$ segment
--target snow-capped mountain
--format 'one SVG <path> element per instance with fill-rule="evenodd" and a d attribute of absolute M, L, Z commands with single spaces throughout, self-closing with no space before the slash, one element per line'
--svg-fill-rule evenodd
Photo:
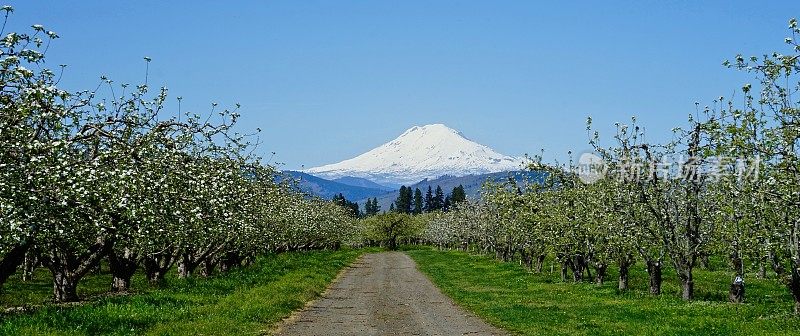
<path fill-rule="evenodd" d="M 488 147 L 467 139 L 461 133 L 442 124 L 429 125 L 412 127 L 395 139 L 356 157 L 341 162 L 308 169 L 303 171 L 326 179 L 333 179 L 349 176 L 369 179 L 377 183 L 387 185 L 413 184 L 427 178 L 431 179 L 446 175 L 461 176 L 505 171 L 520 170 L 524 159 L 501 154 Z"/>

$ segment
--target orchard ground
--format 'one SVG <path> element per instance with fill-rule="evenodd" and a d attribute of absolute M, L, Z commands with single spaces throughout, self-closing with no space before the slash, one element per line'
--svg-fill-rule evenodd
<path fill-rule="evenodd" d="M 696 273 L 696 299 L 688 303 L 681 299 L 681 287 L 673 269 L 665 267 L 662 296 L 648 295 L 648 276 L 641 262 L 630 269 L 630 291 L 622 293 L 617 291 L 616 270 L 610 269 L 606 284 L 561 282 L 558 264 L 548 260 L 542 274 L 533 274 L 514 262 L 501 262 L 488 257 L 469 254 L 464 252 L 415 249 L 407 252 L 417 263 L 419 268 L 447 295 L 467 310 L 474 313 L 490 323 L 516 334 L 535 335 L 783 335 L 796 334 L 800 329 L 800 319 L 792 315 L 793 299 L 776 279 L 756 279 L 755 274 L 748 274 L 746 301 L 742 304 L 727 303 L 731 275 L 722 264 L 709 270 L 698 269 Z"/>
<path fill-rule="evenodd" d="M 161 288 L 149 289 L 142 273 L 134 276 L 134 294 L 121 296 L 99 296 L 73 306 L 46 304 L 21 313 L 8 313 L 0 319 L 0 335 L 166 335 L 202 334 L 213 335 L 246 334 L 267 334 L 270 327 L 320 294 L 343 268 L 352 262 L 366 250 L 342 250 L 284 253 L 259 258 L 254 265 L 210 278 L 191 278 L 180 281 L 172 271 Z M 17 277 L 8 282 L 0 297 L 0 303 L 6 307 L 33 303 L 42 304 L 50 298 L 52 289 L 48 272 L 42 271 L 36 275 L 35 282 L 21 283 Z M 85 297 L 107 292 L 111 283 L 111 275 L 104 272 L 87 277 L 79 288 L 79 293 Z"/>
<path fill-rule="evenodd" d="M 791 314 L 792 300 L 776 279 L 757 279 L 752 274 L 747 277 L 747 298 L 744 304 L 727 304 L 727 288 L 730 276 L 723 265 L 696 272 L 697 296 L 691 303 L 680 299 L 680 286 L 671 269 L 666 269 L 662 296 L 654 297 L 646 293 L 648 277 L 641 264 L 632 269 L 630 282 L 632 290 L 621 294 L 616 288 L 615 271 L 611 270 L 606 285 L 563 283 L 557 271 L 551 272 L 549 259 L 542 274 L 533 274 L 516 263 L 504 263 L 485 256 L 453 251 L 440 251 L 423 247 L 405 247 L 406 253 L 416 261 L 418 269 L 428 276 L 443 292 L 464 308 L 493 325 L 517 334 L 593 335 L 616 334 L 652 334 L 675 335 L 704 334 L 764 334 L 787 335 L 800 331 L 800 320 Z M 134 278 L 135 294 L 120 296 L 103 295 L 112 281 L 105 269 L 82 282 L 78 292 L 88 300 L 76 305 L 69 306 L 48 304 L 51 289 L 48 274 L 41 269 L 32 282 L 22 283 L 18 277 L 8 282 L 0 298 L 3 307 L 13 307 L 25 304 L 42 304 L 25 312 L 6 313 L 0 321 L 0 334 L 30 335 L 35 334 L 66 335 L 112 334 L 117 335 L 163 334 L 269 334 L 277 323 L 321 294 L 339 272 L 358 258 L 366 250 L 343 250 L 287 253 L 262 257 L 252 266 L 207 279 L 193 278 L 186 280 L 168 277 L 162 287 L 149 290 L 141 274 Z"/>

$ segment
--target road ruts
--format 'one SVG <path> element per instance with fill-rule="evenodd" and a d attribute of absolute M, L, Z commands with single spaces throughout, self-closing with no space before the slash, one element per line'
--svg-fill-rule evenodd
<path fill-rule="evenodd" d="M 458 307 L 436 287 L 416 268 L 416 264 L 405 254 L 398 252 L 366 254 L 347 269 L 320 299 L 313 302 L 302 311 L 281 324 L 275 334 L 291 336 L 324 335 L 506 335 L 502 331 L 488 325 L 480 319 Z"/>

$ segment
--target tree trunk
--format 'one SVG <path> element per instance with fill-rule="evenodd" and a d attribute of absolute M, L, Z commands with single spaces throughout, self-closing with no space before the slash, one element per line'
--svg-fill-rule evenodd
<path fill-rule="evenodd" d="M 250 266 L 255 262 L 256 258 L 255 256 L 249 255 L 251 256 L 244 257 L 244 258 L 240 256 L 235 266 L 241 266 L 246 267 Z"/>
<path fill-rule="evenodd" d="M 110 269 L 113 277 L 112 282 L 112 292 L 126 292 L 130 289 L 131 279 L 138 267 L 138 258 L 136 254 L 132 252 L 129 248 L 126 248 L 120 253 L 113 251 L 108 256 Z"/>
<path fill-rule="evenodd" d="M 649 277 L 649 290 L 650 294 L 655 295 L 661 295 L 662 273 L 662 265 L 660 261 L 647 261 L 647 269 Z"/>
<path fill-rule="evenodd" d="M 682 299 L 686 301 L 688 301 L 693 300 L 694 290 L 694 285 L 693 280 L 683 280 L 682 278 Z"/>
<path fill-rule="evenodd" d="M 233 252 L 226 252 L 222 258 L 219 263 L 220 271 L 224 273 L 229 271 L 235 267 L 241 264 L 242 259 L 237 253 Z"/>
<path fill-rule="evenodd" d="M 200 276 L 205 278 L 210 276 L 214 273 L 213 272 L 215 265 L 211 258 L 206 258 L 205 260 L 201 262 L 200 272 Z"/>
<path fill-rule="evenodd" d="M 679 273 L 679 277 L 681 281 L 682 287 L 682 299 L 686 301 L 693 300 L 694 292 L 694 286 L 692 270 L 693 269 L 689 268 Z"/>
<path fill-rule="evenodd" d="M 570 264 L 573 272 L 573 278 L 574 282 L 582 282 L 584 278 L 584 268 L 585 262 L 583 256 L 579 254 L 576 254 Z"/>
<path fill-rule="evenodd" d="M 773 270 L 779 277 L 784 275 L 785 273 L 785 268 L 776 254 L 771 251 L 769 253 L 769 258 L 771 262 Z"/>
<path fill-rule="evenodd" d="M 709 259 L 709 255 L 707 253 L 703 253 L 699 256 L 700 261 L 700 265 L 702 269 L 707 270 L 712 270 L 711 267 Z"/>
<path fill-rule="evenodd" d="M 5 254 L 0 262 L 0 289 L 7 279 L 16 272 L 17 267 L 24 262 L 26 254 L 30 246 L 29 242 L 14 246 L 9 252 Z"/>
<path fill-rule="evenodd" d="M 742 259 L 738 252 L 734 250 L 730 253 L 729 258 L 732 267 L 734 271 L 737 276 L 741 276 L 744 272 L 744 264 Z"/>
<path fill-rule="evenodd" d="M 545 254 L 541 254 L 537 257 L 536 262 L 536 273 L 541 273 L 542 271 L 543 263 L 546 257 L 546 255 Z"/>
<path fill-rule="evenodd" d="M 763 257 L 759 262 L 759 267 L 758 271 L 757 276 L 759 279 L 765 279 L 766 277 L 766 268 L 765 263 L 766 265 L 766 261 Z"/>
<path fill-rule="evenodd" d="M 626 263 L 620 263 L 619 273 L 618 280 L 618 290 L 621 291 L 625 291 L 628 289 L 629 279 L 629 265 Z"/>
<path fill-rule="evenodd" d="M 155 268 L 156 269 L 147 269 L 146 272 L 148 281 L 150 285 L 155 286 L 160 285 L 158 284 L 164 283 L 163 282 L 165 278 L 165 272 L 159 269 Z"/>
<path fill-rule="evenodd" d="M 603 285 L 608 266 L 607 264 L 596 264 L 595 267 L 595 283 L 598 285 Z"/>
<path fill-rule="evenodd" d="M 23 264 L 22 275 L 22 281 L 27 282 L 33 280 L 33 276 L 37 265 L 38 265 L 38 261 L 36 257 L 32 251 L 28 251 L 25 255 L 25 259 Z"/>
<path fill-rule="evenodd" d="M 143 262 L 147 278 L 150 285 L 155 286 L 160 285 L 163 281 L 167 272 L 172 266 L 174 264 L 175 258 L 171 251 L 167 250 L 144 258 L 144 262 Z"/>
<path fill-rule="evenodd" d="M 181 257 L 181 258 L 178 262 L 177 268 L 178 274 L 178 278 L 183 279 L 184 279 L 188 278 L 191 274 L 189 256 L 185 255 Z"/>
<path fill-rule="evenodd" d="M 52 269 L 54 282 L 53 287 L 53 300 L 56 302 L 73 302 L 78 301 L 77 290 L 77 281 L 74 275 L 62 268 Z"/>
<path fill-rule="evenodd" d="M 631 254 L 624 254 L 623 256 L 619 257 L 618 262 L 619 271 L 618 284 L 618 291 L 624 291 L 628 290 L 629 286 L 629 276 L 630 268 L 635 262 L 635 257 Z"/>
<path fill-rule="evenodd" d="M 523 249 L 520 252 L 522 261 L 525 267 L 528 271 L 532 270 L 533 258 L 532 254 L 527 251 Z"/>
<path fill-rule="evenodd" d="M 98 238 L 97 242 L 86 251 L 80 254 L 72 248 L 67 245 L 50 247 L 50 254 L 43 261 L 50 270 L 53 277 L 53 291 L 54 295 L 53 300 L 58 303 L 65 302 L 72 302 L 78 300 L 76 289 L 79 281 L 89 272 L 99 265 L 101 260 L 109 253 L 113 246 L 112 241 Z"/>
<path fill-rule="evenodd" d="M 745 292 L 745 288 L 743 279 L 741 276 L 737 276 L 730 286 L 729 297 L 730 302 L 735 303 L 742 303 L 744 299 Z"/>
<path fill-rule="evenodd" d="M 583 270 L 584 270 L 586 275 L 582 278 L 585 279 L 592 279 L 594 278 L 592 275 L 591 269 L 588 264 L 588 263 L 584 261 L 585 262 L 581 265 L 582 269 Z"/>
<path fill-rule="evenodd" d="M 561 276 L 561 280 L 562 282 L 566 282 L 567 280 L 567 270 L 568 268 L 567 263 L 566 261 L 562 261 L 561 264 L 561 273 L 560 271 Z"/>
<path fill-rule="evenodd" d="M 794 311 L 795 315 L 800 315 L 800 270 L 797 269 L 800 267 L 797 262 L 793 262 L 792 272 L 791 276 L 788 280 L 788 286 L 793 297 L 795 303 L 795 307 Z"/>

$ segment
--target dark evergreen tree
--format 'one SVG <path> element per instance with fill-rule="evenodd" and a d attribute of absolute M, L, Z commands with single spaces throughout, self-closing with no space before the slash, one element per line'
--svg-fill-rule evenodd
<path fill-rule="evenodd" d="M 449 211 L 451 207 L 451 199 L 450 195 L 449 195 L 445 197 L 442 210 L 445 211 Z"/>
<path fill-rule="evenodd" d="M 423 199 L 421 190 L 418 188 L 416 188 L 414 194 L 413 201 L 414 205 L 413 210 L 413 214 L 421 214 L 423 211 Z"/>
<path fill-rule="evenodd" d="M 366 216 L 370 216 L 374 215 L 372 205 L 372 199 L 367 199 L 367 200 L 365 203 L 365 211 L 364 211 Z"/>
<path fill-rule="evenodd" d="M 393 204 L 394 204 L 394 208 L 397 212 L 402 213 L 404 208 L 404 202 L 403 198 L 406 191 L 406 187 L 405 186 L 401 186 L 399 190 L 398 195 Z"/>
<path fill-rule="evenodd" d="M 437 185 L 433 199 L 433 210 L 442 210 L 444 206 L 444 198 L 445 196 L 441 186 Z"/>
<path fill-rule="evenodd" d="M 466 199 L 466 194 L 463 185 L 459 185 L 453 189 L 450 196 L 451 204 L 451 205 L 455 205 L 465 201 Z"/>
<path fill-rule="evenodd" d="M 404 213 L 411 213 L 412 211 L 413 197 L 413 193 L 410 187 L 401 186 L 398 197 L 395 202 L 395 208 L 397 212 Z"/>
<path fill-rule="evenodd" d="M 359 205 L 355 202 L 348 201 L 341 193 L 336 195 L 332 198 L 332 202 L 338 205 L 346 208 L 350 210 L 351 216 L 358 217 L 362 216 Z"/>
<path fill-rule="evenodd" d="M 365 215 L 368 216 L 378 215 L 380 208 L 377 201 L 377 198 L 372 198 L 374 199 L 367 199 L 366 203 L 365 204 Z"/>
<path fill-rule="evenodd" d="M 433 207 L 434 206 L 433 202 L 433 192 L 431 186 L 428 186 L 428 189 L 425 196 L 424 203 L 425 203 L 424 207 L 424 211 L 426 212 L 430 212 L 434 210 Z"/>
<path fill-rule="evenodd" d="M 379 214 L 379 213 L 381 209 L 380 204 L 379 206 L 377 198 L 373 198 L 372 203 L 372 214 L 375 215 Z"/>
<path fill-rule="evenodd" d="M 334 203 L 341 206 L 345 206 L 345 203 L 346 201 L 343 195 L 343 194 L 339 193 L 341 194 L 336 195 L 331 199 L 333 203 Z"/>

